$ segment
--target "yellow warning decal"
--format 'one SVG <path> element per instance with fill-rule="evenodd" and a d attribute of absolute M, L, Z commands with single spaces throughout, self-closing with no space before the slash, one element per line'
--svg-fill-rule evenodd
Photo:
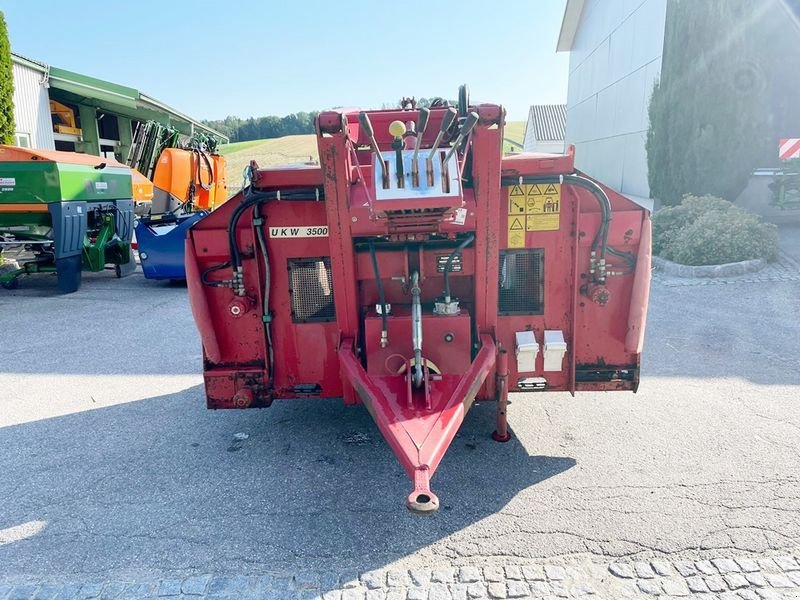
<path fill-rule="evenodd" d="M 526 195 L 526 231 L 551 231 L 560 229 L 561 184 L 539 184 L 527 186 Z"/>
<path fill-rule="evenodd" d="M 554 231 L 560 229 L 561 184 L 525 184 L 509 186 L 508 191 L 508 248 L 526 248 L 526 239 L 525 232 L 540 231 Z"/>
<path fill-rule="evenodd" d="M 520 216 L 508 216 L 508 248 L 525 248 L 525 229 L 526 217 L 522 215 Z"/>

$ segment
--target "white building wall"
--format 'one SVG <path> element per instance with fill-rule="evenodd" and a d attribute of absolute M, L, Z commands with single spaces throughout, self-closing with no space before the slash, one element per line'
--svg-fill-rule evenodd
<path fill-rule="evenodd" d="M 567 109 L 566 144 L 576 144 L 576 166 L 611 187 L 629 195 L 649 197 L 645 143 L 648 126 L 648 105 L 654 84 L 660 75 L 667 0 L 586 0 L 571 52 Z"/>
<path fill-rule="evenodd" d="M 36 149 L 54 150 L 55 148 L 49 105 L 49 98 L 48 89 L 41 84 L 43 72 L 19 63 L 13 62 L 14 93 L 13 98 L 16 132 L 30 135 L 31 146 Z"/>

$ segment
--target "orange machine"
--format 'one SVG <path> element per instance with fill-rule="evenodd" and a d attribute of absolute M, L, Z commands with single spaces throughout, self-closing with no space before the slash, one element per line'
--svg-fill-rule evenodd
<path fill-rule="evenodd" d="M 166 148 L 162 152 L 156 164 L 153 179 L 154 187 L 173 196 L 183 204 L 189 204 L 196 210 L 214 210 L 216 206 L 222 204 L 226 199 L 225 159 L 218 155 L 209 155 L 202 151 L 194 149 Z"/>

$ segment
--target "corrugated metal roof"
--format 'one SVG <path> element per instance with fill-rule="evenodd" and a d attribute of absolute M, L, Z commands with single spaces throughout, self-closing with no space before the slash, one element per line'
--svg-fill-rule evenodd
<path fill-rule="evenodd" d="M 559 104 L 557 105 L 531 105 L 529 114 L 528 126 L 533 126 L 533 133 L 537 141 L 563 141 L 565 137 L 566 111 L 566 104 Z"/>

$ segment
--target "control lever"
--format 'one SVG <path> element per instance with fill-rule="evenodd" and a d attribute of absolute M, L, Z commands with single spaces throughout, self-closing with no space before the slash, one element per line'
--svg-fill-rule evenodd
<path fill-rule="evenodd" d="M 406 132 L 406 126 L 402 121 L 396 120 L 391 123 L 389 127 L 390 135 L 393 137 L 392 148 L 395 152 L 396 169 L 397 177 L 397 184 L 398 188 L 403 188 L 405 183 L 405 176 L 403 154 L 405 146 L 403 137 Z"/>
<path fill-rule="evenodd" d="M 442 140 L 444 135 L 448 130 L 457 116 L 457 110 L 450 106 L 445 113 L 442 120 L 440 130 L 432 146 L 429 154 L 427 158 L 428 161 L 432 160 Z"/>
<path fill-rule="evenodd" d="M 449 162 L 450 158 L 475 126 L 479 119 L 479 115 L 475 112 L 470 112 L 467 116 L 463 124 L 455 141 L 451 145 L 450 149 L 445 157 L 444 162 L 445 166 Z"/>
<path fill-rule="evenodd" d="M 429 120 L 430 110 L 427 108 L 420 109 L 416 130 L 416 142 L 412 162 L 412 182 L 415 187 L 419 187 L 419 177 L 418 156 L 423 137 Z"/>
<path fill-rule="evenodd" d="M 441 123 L 440 130 L 437 135 L 426 160 L 426 164 L 427 176 L 429 185 L 433 185 L 433 165 L 432 160 L 438 149 L 444 136 L 454 121 L 457 115 L 457 110 L 450 106 L 445 113 Z"/>
<path fill-rule="evenodd" d="M 376 156 L 376 160 L 380 165 L 382 173 L 383 188 L 388 187 L 388 171 L 380 152 L 371 122 L 367 113 L 363 111 L 359 113 L 359 122 L 368 137 L 370 145 Z"/>

